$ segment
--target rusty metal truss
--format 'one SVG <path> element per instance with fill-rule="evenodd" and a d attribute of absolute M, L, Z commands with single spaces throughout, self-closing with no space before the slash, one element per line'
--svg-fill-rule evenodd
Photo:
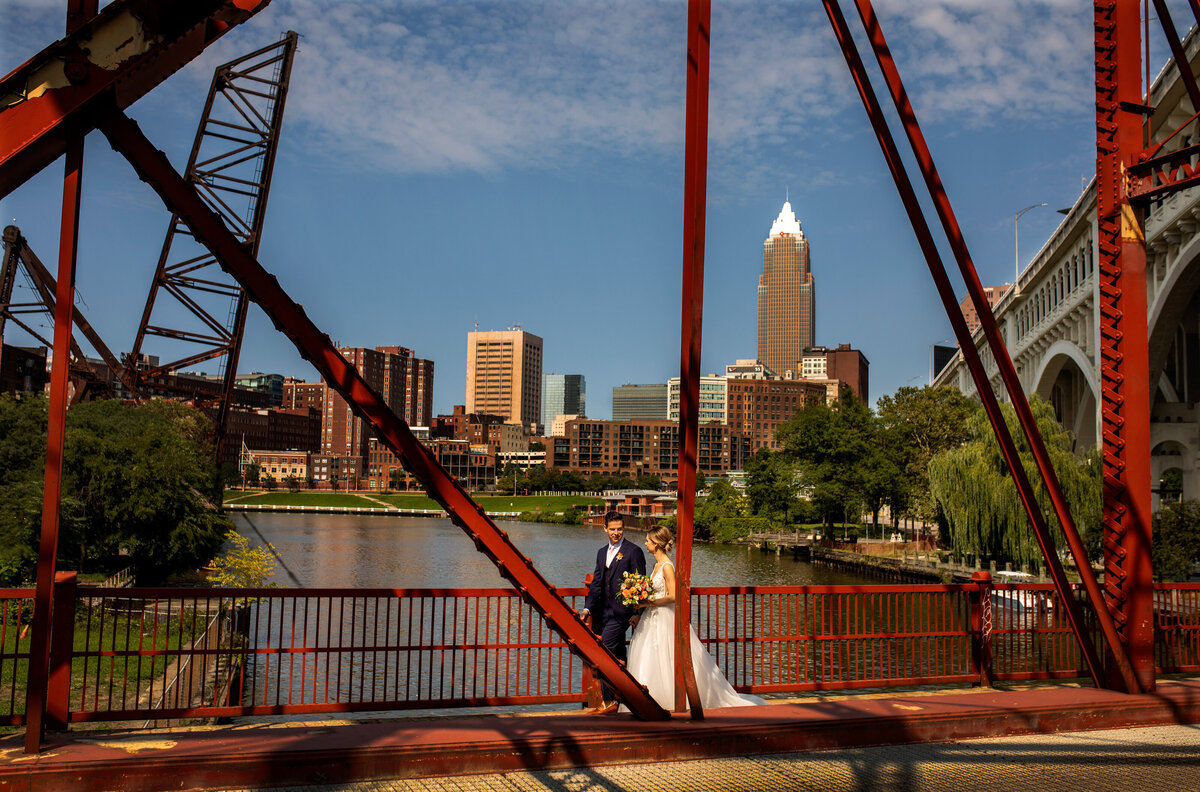
<path fill-rule="evenodd" d="M 17 226 L 7 226 L 3 232 L 4 255 L 0 267 L 0 340 L 3 340 L 6 322 L 10 320 L 48 348 L 53 348 L 53 343 L 23 318 L 29 315 L 43 315 L 52 327 L 54 322 L 57 281 L 30 247 Z M 94 373 L 83 351 L 72 337 L 70 346 L 71 362 L 71 378 L 75 388 L 72 400 L 77 402 L 100 390 Z M 77 307 L 72 312 L 74 324 L 88 340 L 116 377 L 121 375 L 122 369 L 121 363 Z M 23 273 L 34 298 L 30 302 L 12 303 L 12 296 L 18 272 Z"/>
<path fill-rule="evenodd" d="M 216 67 L 184 176 L 250 254 L 256 256 L 259 248 L 298 34 L 290 31 L 279 42 Z M 154 277 L 122 381 L 135 392 L 142 381 L 220 357 L 223 389 L 217 400 L 216 432 L 218 448 L 222 441 L 233 390 L 248 307 L 246 293 L 237 282 L 222 272 L 213 253 L 193 238 L 185 222 L 177 215 L 172 215 Z M 148 337 L 171 340 L 171 355 L 159 355 L 159 366 L 144 365 L 143 350 Z"/>

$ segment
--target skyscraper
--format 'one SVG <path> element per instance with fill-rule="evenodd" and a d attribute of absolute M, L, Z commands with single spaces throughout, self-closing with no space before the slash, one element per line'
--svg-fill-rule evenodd
<path fill-rule="evenodd" d="M 583 375 L 575 374 L 566 374 L 544 373 L 543 377 L 542 390 L 542 425 L 547 432 L 558 415 L 570 415 L 586 416 L 586 382 Z"/>
<path fill-rule="evenodd" d="M 413 426 L 427 425 L 431 419 L 433 375 L 433 361 L 416 358 L 412 350 L 398 346 L 369 348 L 339 346 L 338 350 L 368 384 L 375 389 L 397 416 Z M 315 407 L 321 410 L 320 452 L 327 455 L 361 457 L 366 453 L 367 441 L 373 435 L 369 425 L 353 413 L 346 401 L 322 379 L 320 383 L 283 382 L 284 406 L 292 408 Z"/>
<path fill-rule="evenodd" d="M 466 385 L 466 413 L 500 415 L 508 422 L 521 424 L 527 427 L 538 424 L 541 418 L 542 354 L 543 340 L 537 336 L 517 328 L 501 331 L 476 331 L 468 333 Z"/>
<path fill-rule="evenodd" d="M 758 284 L 757 359 L 781 377 L 798 376 L 804 348 L 814 346 L 814 280 L 810 270 L 809 246 L 790 203 L 786 200 L 763 245 L 763 267 Z"/>

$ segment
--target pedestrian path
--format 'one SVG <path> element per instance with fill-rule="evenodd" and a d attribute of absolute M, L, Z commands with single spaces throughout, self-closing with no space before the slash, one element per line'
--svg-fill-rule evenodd
<path fill-rule="evenodd" d="M 784 792 L 788 790 L 834 792 L 1085 792 L 1108 788 L 1153 792 L 1186 792 L 1200 789 L 1200 725 L 1177 725 L 1100 731 L 1028 735 L 934 743 L 674 762 L 669 761 L 598 767 L 294 787 L 286 787 L 276 792 L 481 792 L 485 790 L 520 792 L 719 792 Z"/>
<path fill-rule="evenodd" d="M 1195 724 L 1200 723 L 1200 679 L 1161 680 L 1153 693 L 1127 694 L 1075 685 L 889 694 L 775 702 L 767 706 L 708 710 L 700 720 L 683 713 L 664 721 L 638 721 L 627 715 L 593 716 L 576 711 L 538 715 L 287 722 L 128 731 L 82 730 L 48 733 L 37 756 L 25 754 L 20 732 L 0 736 L 0 790 L 159 792 L 163 790 L 252 790 L 282 788 L 320 792 L 392 792 L 396 790 L 667 790 L 786 789 L 1039 792 L 1101 788 L 1098 780 L 1169 779 L 1157 787 L 1139 783 L 1130 789 L 1200 790 L 1200 739 Z M 1144 737 L 1131 730 L 1152 728 L 1170 728 Z"/>

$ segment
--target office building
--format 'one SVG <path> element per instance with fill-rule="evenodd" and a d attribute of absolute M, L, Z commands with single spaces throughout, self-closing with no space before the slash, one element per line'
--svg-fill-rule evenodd
<path fill-rule="evenodd" d="M 665 420 L 668 412 L 668 389 L 666 384 L 627 384 L 613 388 L 612 405 L 612 420 Z"/>
<path fill-rule="evenodd" d="M 813 277 L 810 268 L 809 245 L 789 201 L 785 203 L 763 244 L 762 269 L 758 284 L 757 360 L 783 378 L 798 377 L 803 350 L 814 345 L 815 302 Z"/>
<path fill-rule="evenodd" d="M 848 344 L 840 344 L 834 349 L 823 347 L 812 347 L 805 350 L 803 360 L 803 378 L 811 380 L 824 380 L 838 382 L 840 387 L 849 388 L 861 401 L 866 402 L 868 398 L 868 378 L 869 362 L 859 350 L 854 349 Z M 836 388 L 832 397 L 836 398 Z"/>
<path fill-rule="evenodd" d="M 249 390 L 264 392 L 269 395 L 269 406 L 277 407 L 282 405 L 282 390 L 285 379 L 284 375 L 258 372 L 253 372 L 248 374 L 236 374 L 234 382 L 235 386 Z"/>
<path fill-rule="evenodd" d="M 969 331 L 973 334 L 981 325 L 973 300 L 967 294 L 960 303 L 960 308 Z M 1013 287 L 1010 283 L 998 286 L 983 287 L 983 293 L 990 307 L 994 307 L 1007 292 Z"/>
<path fill-rule="evenodd" d="M 777 377 L 767 366 L 756 360 L 738 360 L 734 364 L 726 365 L 726 376 L 730 378 L 749 379 L 773 379 Z"/>
<path fill-rule="evenodd" d="M 549 428 L 548 436 L 557 437 L 561 437 L 565 436 L 565 428 L 567 423 L 572 420 L 586 416 L 571 414 L 558 414 L 553 420 Z"/>
<path fill-rule="evenodd" d="M 700 377 L 699 388 L 699 409 L 698 420 L 699 424 L 714 423 L 726 424 L 726 377 L 712 374 Z M 680 418 L 681 378 L 675 377 L 668 380 L 668 420 L 679 422 Z"/>
<path fill-rule="evenodd" d="M 586 416 L 586 383 L 584 375 L 544 373 L 543 377 L 542 392 L 542 414 L 541 422 L 544 430 L 548 430 L 553 424 L 556 417 L 562 415 Z"/>
<path fill-rule="evenodd" d="M 536 434 L 541 434 L 537 426 L 541 420 L 542 355 L 543 341 L 540 337 L 517 328 L 500 331 L 476 331 L 468 333 L 465 413 L 481 413 L 502 416 L 505 422 L 521 424 Z"/>
<path fill-rule="evenodd" d="M 369 348 L 339 346 L 338 350 L 372 389 L 376 391 L 393 412 L 411 426 L 428 426 L 432 416 L 433 362 L 415 357 L 412 350 L 397 346 Z M 341 395 L 323 380 L 318 383 L 295 382 L 289 379 L 281 384 L 283 407 L 291 409 L 315 408 L 321 412 L 320 442 L 315 450 L 329 457 L 363 457 L 367 451 L 367 441 L 373 434 L 368 424 L 354 413 Z"/>
<path fill-rule="evenodd" d="M 745 377 L 727 380 L 727 423 L 731 430 L 747 438 L 752 453 L 763 447 L 775 450 L 780 447 L 774 438 L 778 428 L 792 418 L 798 410 L 809 404 L 824 403 L 827 399 L 827 388 L 822 382 L 799 379 L 765 379 Z"/>

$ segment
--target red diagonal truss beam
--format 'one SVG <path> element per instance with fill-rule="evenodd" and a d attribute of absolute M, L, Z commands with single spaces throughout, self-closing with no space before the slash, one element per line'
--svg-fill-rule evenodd
<path fill-rule="evenodd" d="M 846 21 L 836 0 L 824 0 L 825 7 L 940 295 L 1015 484 L 1095 684 L 1104 685 L 1099 658 L 1077 601 L 1073 596 L 1051 534 L 977 350 L 961 314 L 941 257 Z M 1052 502 L 1100 620 L 1108 649 L 1131 692 L 1137 689 L 1125 655 L 1070 514 L 1056 476 L 987 301 L 949 203 L 869 0 L 857 0 L 858 10 L 961 271 L 981 319 L 983 329 Z"/>
<path fill-rule="evenodd" d="M 266 6 L 269 0 L 188 0 L 184 2 L 162 2 L 158 0 L 117 0 L 79 28 L 48 47 L 0 80 L 0 198 L 6 195 L 66 151 L 68 118 L 81 135 L 95 128 L 97 113 L 114 106 L 123 110 L 191 60 L 216 39 Z"/>
<path fill-rule="evenodd" d="M 670 717 L 604 646 L 508 538 L 443 468 L 353 367 L 342 356 L 328 338 L 227 228 L 129 118 L 115 111 L 100 124 L 113 147 L 130 161 L 141 179 L 149 184 L 159 195 L 168 209 L 185 221 L 198 241 L 210 249 L 224 268 L 294 344 L 299 352 L 379 435 L 459 527 L 463 529 L 523 596 L 563 637 L 570 647 L 608 681 L 637 718 L 654 721 Z"/>

